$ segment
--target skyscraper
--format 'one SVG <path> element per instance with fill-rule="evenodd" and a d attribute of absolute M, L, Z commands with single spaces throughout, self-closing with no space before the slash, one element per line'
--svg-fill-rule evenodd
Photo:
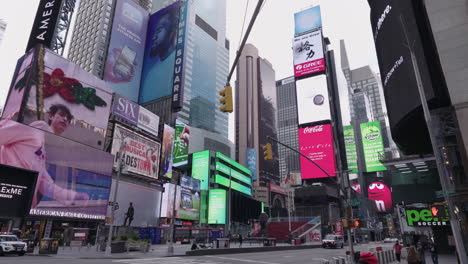
<path fill-rule="evenodd" d="M 295 149 L 298 149 L 298 138 L 297 129 L 298 125 L 297 116 L 297 105 L 296 92 L 295 79 L 293 76 L 278 81 L 276 82 L 278 115 L 278 140 L 290 146 Z M 283 182 L 288 172 L 299 172 L 300 170 L 299 154 L 295 153 L 282 145 L 278 146 L 279 166 L 280 178 Z"/>
<path fill-rule="evenodd" d="M 236 127 L 236 159 L 243 165 L 247 165 L 247 152 L 256 153 L 256 160 L 258 160 L 258 167 L 253 178 L 255 180 L 254 197 L 259 200 L 269 204 L 267 187 L 269 183 L 278 185 L 280 180 L 279 175 L 277 148 L 276 144 L 273 144 L 273 153 L 275 153 L 273 160 L 264 160 L 263 155 L 263 147 L 269 142 L 267 137 L 277 138 L 277 124 L 276 111 L 277 107 L 276 96 L 275 73 L 271 64 L 265 59 L 260 57 L 257 48 L 250 44 L 246 44 L 243 50 L 237 66 L 236 93 L 235 107 L 236 115 L 235 125 Z"/>
<path fill-rule="evenodd" d="M 1 45 L 1 41 L 3 40 L 5 30 L 6 30 L 7 23 L 2 19 L 0 19 L 0 43 Z"/>

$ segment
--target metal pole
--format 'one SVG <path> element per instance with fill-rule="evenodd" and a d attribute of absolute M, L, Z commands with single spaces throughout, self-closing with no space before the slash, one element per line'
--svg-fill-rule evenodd
<path fill-rule="evenodd" d="M 119 182 L 122 170 L 123 149 L 125 148 L 125 139 L 123 139 L 120 146 L 117 169 L 118 167 L 118 169 L 115 188 L 112 202 L 111 215 L 111 222 L 109 228 L 108 238 L 106 247 L 105 251 L 105 255 L 110 256 L 111 254 L 111 249 L 112 235 L 114 222 L 116 202 L 118 192 Z"/>
<path fill-rule="evenodd" d="M 231 216 L 232 212 L 231 207 L 231 183 L 232 185 L 231 173 L 229 173 L 229 180 L 228 201 L 228 227 L 227 225 L 228 236 L 231 232 Z"/>
<path fill-rule="evenodd" d="M 177 179 L 175 178 L 174 188 L 173 205 L 171 224 L 170 235 L 170 239 L 168 247 L 168 254 L 172 255 L 174 252 L 174 245 L 175 229 L 176 209 L 177 188 Z M 178 177 L 178 176 L 174 174 L 174 177 Z"/>
<path fill-rule="evenodd" d="M 438 134 L 434 129 L 431 114 L 428 105 L 417 61 L 410 43 L 402 16 L 400 16 L 400 21 L 404 30 L 406 40 L 411 57 L 411 60 L 416 79 L 417 85 L 422 107 L 430 138 L 435 158 L 445 201 L 447 202 L 448 209 L 450 216 L 450 220 L 452 231 L 458 254 L 461 263 L 468 263 L 468 259 L 461 234 L 460 227 L 454 212 L 455 208 L 452 200 L 448 193 L 448 178 L 444 167 L 441 153 L 437 145 L 437 139 L 436 135 Z"/>

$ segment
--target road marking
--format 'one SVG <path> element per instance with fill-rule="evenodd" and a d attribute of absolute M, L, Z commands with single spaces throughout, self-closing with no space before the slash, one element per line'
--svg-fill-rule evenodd
<path fill-rule="evenodd" d="M 209 256 L 207 256 L 205 257 L 216 258 L 228 260 L 242 261 L 244 262 L 255 263 L 272 264 L 279 264 L 281 263 L 268 262 L 253 260 L 242 259 L 226 257 Z"/>
<path fill-rule="evenodd" d="M 163 258 L 157 258 L 135 259 L 113 260 L 112 262 L 131 264 L 149 264 L 153 263 L 162 264 L 224 264 L 221 262 L 215 262 L 207 260 L 197 259 L 192 259 L 176 257 L 167 257 Z"/>

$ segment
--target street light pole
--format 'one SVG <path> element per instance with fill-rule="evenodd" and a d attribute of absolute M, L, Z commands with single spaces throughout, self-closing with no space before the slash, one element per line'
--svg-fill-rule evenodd
<path fill-rule="evenodd" d="M 170 230 L 170 238 L 168 248 L 168 254 L 171 255 L 174 253 L 174 240 L 173 242 L 175 235 L 175 225 L 176 213 L 177 213 L 176 209 L 177 189 L 178 186 L 177 185 L 178 174 L 173 173 L 174 177 L 174 194 L 173 199 L 172 218 Z"/>

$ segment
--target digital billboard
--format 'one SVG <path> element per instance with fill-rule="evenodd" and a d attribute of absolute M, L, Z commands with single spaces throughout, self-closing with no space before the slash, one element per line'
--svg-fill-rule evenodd
<path fill-rule="evenodd" d="M 129 172 L 141 175 L 155 179 L 158 179 L 160 155 L 160 145 L 159 143 L 137 134 L 116 124 L 114 131 L 113 141 L 111 153 L 115 156 L 114 163 L 114 168 L 117 168 L 119 159 L 122 155 L 121 150 L 121 146 L 124 141 L 125 145 L 122 151 L 123 152 L 124 168 Z"/>
<path fill-rule="evenodd" d="M 172 178 L 172 170 L 173 158 L 172 160 L 173 153 L 174 139 L 175 129 L 167 125 L 164 125 L 163 137 L 161 155 L 160 175 L 167 178 Z"/>
<path fill-rule="evenodd" d="M 296 36 L 309 31 L 322 27 L 322 22 L 321 17 L 320 6 L 316 6 L 311 8 L 298 12 L 294 14 L 295 34 Z"/>
<path fill-rule="evenodd" d="M 113 155 L 62 137 L 44 131 L 45 121 L 34 121 L 30 127 L 7 119 L 2 119 L 0 125 L 0 163 L 33 171 L 38 172 L 38 179 L 30 210 L 30 215 L 89 219 L 105 219 L 111 181 Z"/>
<path fill-rule="evenodd" d="M 360 124 L 360 125 L 365 163 L 367 172 L 383 171 L 387 168 L 379 161 L 381 157 L 378 157 L 384 153 L 384 148 L 381 130 L 380 121 L 374 121 L 370 122 Z"/>
<path fill-rule="evenodd" d="M 251 188 L 239 183 L 229 179 L 223 176 L 219 175 L 215 175 L 215 181 L 213 181 L 217 184 L 219 184 L 232 189 L 243 193 L 247 195 L 252 196 L 252 190 Z"/>
<path fill-rule="evenodd" d="M 143 67 L 144 52 L 149 15 L 147 11 L 131 0 L 118 0 L 116 3 L 111 35 L 105 67 L 103 79 L 111 84 L 115 92 L 119 93 L 133 101 L 138 102 L 141 75 Z"/>
<path fill-rule="evenodd" d="M 175 209 L 176 216 L 177 216 L 181 201 L 181 188 L 178 186 L 171 183 L 165 183 L 164 186 L 164 192 L 162 197 L 161 210 L 161 217 L 169 218 L 173 218 L 174 209 L 174 205 L 176 206 Z M 176 199 L 175 204 L 174 202 L 174 198 Z"/>
<path fill-rule="evenodd" d="M 343 129 L 345 147 L 346 155 L 347 160 L 348 170 L 351 170 L 350 173 L 358 173 L 357 156 L 356 144 L 353 126 L 344 126 Z"/>
<path fill-rule="evenodd" d="M 190 131 L 190 127 L 178 120 L 176 120 L 175 135 L 174 141 L 173 158 L 173 166 L 178 167 L 183 166 L 188 164 L 188 155 L 189 145 Z"/>
<path fill-rule="evenodd" d="M 172 95 L 173 89 L 173 82 L 176 53 L 176 47 L 178 40 L 178 31 L 181 3 L 179 1 L 155 13 L 150 16 L 148 25 L 145 49 L 144 61 L 139 98 L 140 104 L 163 97 Z"/>
<path fill-rule="evenodd" d="M 252 180 L 256 180 L 257 168 L 257 153 L 256 149 L 252 148 L 247 148 L 246 150 L 247 168 L 251 171 L 252 175 Z"/>
<path fill-rule="evenodd" d="M 325 71 L 325 63 L 323 47 L 323 42 L 321 29 L 313 32 L 304 35 L 298 36 L 293 39 L 293 50 L 294 72 L 294 76 L 299 77 L 313 74 L 317 74 L 321 73 Z"/>
<path fill-rule="evenodd" d="M 190 177 L 186 175 L 181 175 L 180 180 L 180 186 L 183 188 L 197 192 L 201 191 L 200 190 L 200 180 Z"/>
<path fill-rule="evenodd" d="M 25 52 L 27 52 L 37 44 L 42 44 L 52 49 L 53 40 L 55 36 L 55 32 L 58 25 L 58 21 L 63 0 L 57 0 L 53 1 L 47 0 L 41 0 L 37 9 L 36 15 L 34 20 L 26 50 Z"/>
<path fill-rule="evenodd" d="M 174 67 L 172 81 L 173 79 L 172 88 L 172 108 L 174 112 L 180 111 L 182 109 L 184 100 L 184 71 L 185 47 L 185 40 L 187 24 L 188 6 L 188 1 L 181 1 L 177 33 L 177 41 L 175 54 L 175 63 Z"/>
<path fill-rule="evenodd" d="M 389 212 L 392 208 L 393 207 L 392 202 L 392 193 L 389 187 L 382 181 L 374 181 L 368 185 L 368 198 L 376 203 L 377 210 L 380 212 Z"/>
<path fill-rule="evenodd" d="M 308 78 L 296 81 L 296 90 L 298 113 L 298 122 L 300 125 L 324 120 L 331 120 L 331 116 L 329 98 L 328 90 L 327 79 L 325 75 L 322 75 L 314 77 Z"/>
<path fill-rule="evenodd" d="M 450 226 L 450 221 L 448 217 L 441 217 L 437 215 L 437 212 L 433 213 L 433 211 L 427 208 L 417 208 L 407 207 L 405 209 L 406 219 L 408 226 L 428 227 L 435 226 Z"/>
<path fill-rule="evenodd" d="M 226 190 L 220 189 L 211 189 L 210 191 L 209 189 L 208 200 L 208 224 L 225 224 L 226 222 L 226 211 L 227 205 L 226 203 L 227 199 Z"/>
<path fill-rule="evenodd" d="M 188 189 L 182 188 L 181 189 L 180 195 L 181 195 L 179 208 L 177 216 L 177 218 L 187 220 L 199 220 L 200 216 L 200 192 L 196 192 Z"/>
<path fill-rule="evenodd" d="M 192 154 L 192 170 L 191 174 L 192 178 L 197 179 L 200 181 L 200 189 L 203 190 L 208 190 L 209 186 L 210 166 L 210 152 L 211 151 L 207 150 L 206 151 L 198 152 Z"/>
<path fill-rule="evenodd" d="M 37 172 L 13 167 L 0 164 L 0 209 L 0 216 L 5 217 L 24 217 L 28 215 L 36 185 L 37 177 Z"/>
<path fill-rule="evenodd" d="M 326 124 L 298 129 L 299 148 L 301 153 L 305 155 L 316 163 L 328 173 L 332 177 L 336 176 L 336 163 L 333 142 L 333 132 L 330 124 Z M 302 179 L 308 179 L 328 177 L 323 171 L 314 164 L 302 156 L 300 157 L 301 173 Z"/>
<path fill-rule="evenodd" d="M 235 161 L 229 157 L 225 155 L 220 152 L 216 152 L 216 158 L 218 158 L 224 161 L 237 169 L 238 169 L 248 175 L 252 175 L 252 172 L 248 169 L 242 165 Z"/>
<path fill-rule="evenodd" d="M 34 61 L 33 66 L 13 77 L 14 81 L 6 105 L 9 113 L 2 116 L 28 125 L 34 122 L 42 122 L 47 125 L 41 129 L 99 149 L 103 149 L 112 98 L 110 86 L 104 81 L 85 71 L 78 66 L 42 46 L 38 46 L 34 51 Z M 12 109 L 18 111 L 12 113 Z"/>
<path fill-rule="evenodd" d="M 114 94 L 114 97 L 112 107 L 112 114 L 124 120 L 130 124 L 142 129 L 157 137 L 159 128 L 159 122 L 160 118 L 155 114 L 122 96 L 118 94 Z"/>

